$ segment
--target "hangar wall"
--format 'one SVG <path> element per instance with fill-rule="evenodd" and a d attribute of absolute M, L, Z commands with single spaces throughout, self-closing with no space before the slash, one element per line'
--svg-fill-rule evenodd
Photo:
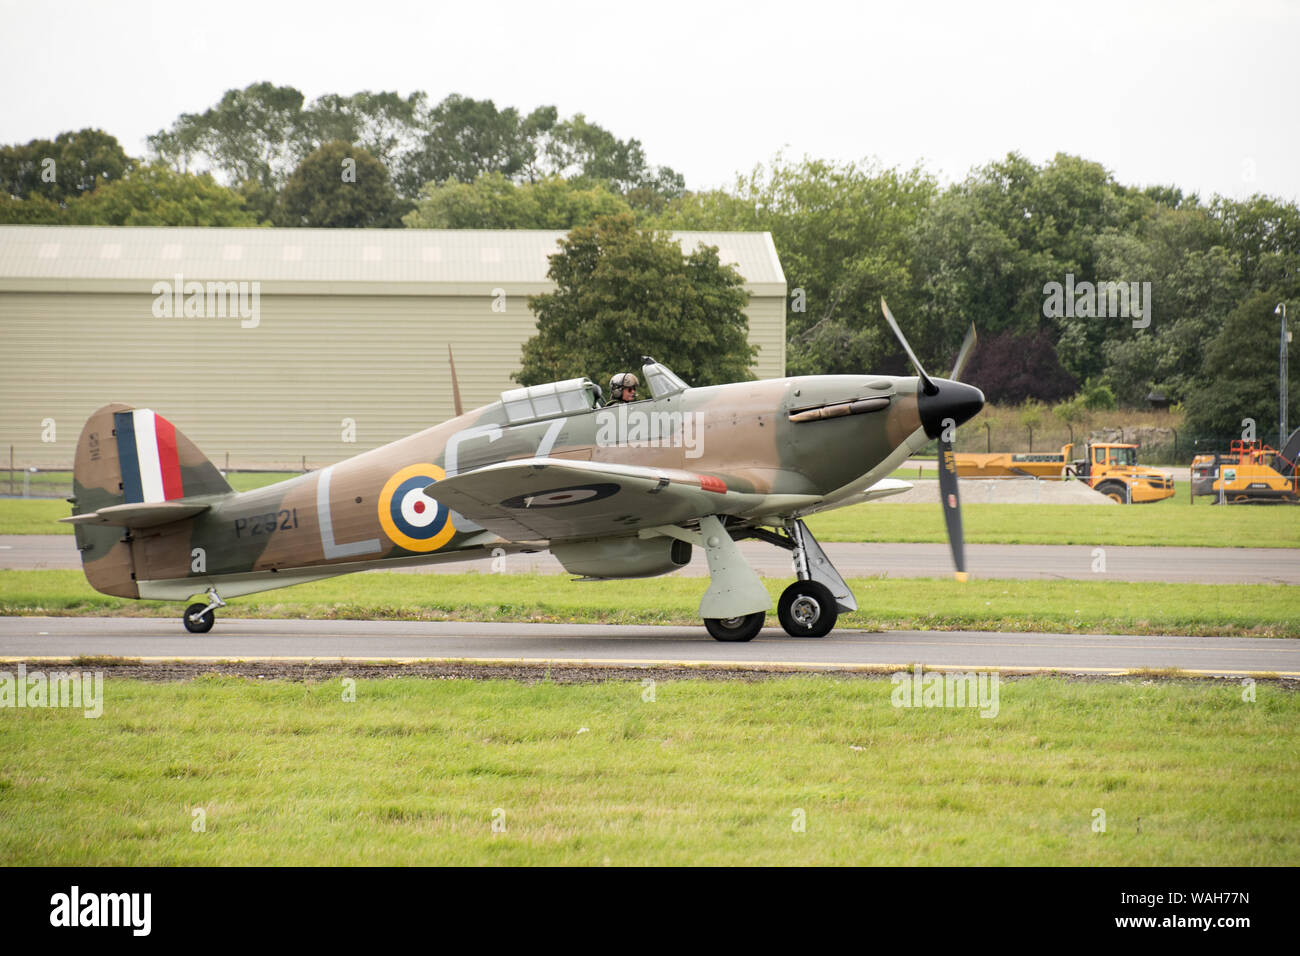
<path fill-rule="evenodd" d="M 0 227 L 0 467 L 6 467 L 10 444 L 18 467 L 68 468 L 82 424 L 93 410 L 112 400 L 153 408 L 171 420 L 222 468 L 317 468 L 438 423 L 454 414 L 446 349 L 451 345 L 466 409 L 496 400 L 519 365 L 520 346 L 536 330 L 527 295 L 551 290 L 543 255 L 530 256 L 495 283 L 436 262 L 415 282 L 358 269 L 337 278 L 286 274 L 280 255 L 245 256 L 237 270 L 204 262 L 154 261 L 160 233 L 193 233 L 198 230 L 91 230 L 93 242 L 121 247 L 116 262 L 93 261 L 93 250 L 40 276 L 40 250 L 68 246 L 68 227 Z M 189 279 L 261 278 L 257 327 L 243 329 L 239 316 L 156 316 L 153 283 L 179 272 Z M 772 249 L 770 266 L 726 247 L 736 258 L 750 290 L 750 340 L 761 347 L 754 372 L 761 378 L 784 375 L 785 283 Z M 328 238 L 337 257 L 339 240 L 355 240 L 360 262 L 377 241 L 410 240 L 411 230 L 337 230 Z M 254 245 L 266 245 L 270 234 L 296 241 L 314 230 L 202 230 L 205 242 L 256 232 Z M 710 245 L 772 247 L 768 234 L 707 234 Z M 494 249 L 492 233 L 439 237 L 440 244 L 469 243 L 468 258 L 476 260 L 473 245 Z M 560 233 L 537 233 L 534 246 L 552 251 Z"/>

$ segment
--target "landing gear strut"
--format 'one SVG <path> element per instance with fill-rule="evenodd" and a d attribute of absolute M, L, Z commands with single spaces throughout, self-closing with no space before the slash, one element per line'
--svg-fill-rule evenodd
<path fill-rule="evenodd" d="M 224 601 L 218 595 L 215 587 L 210 587 L 207 592 L 209 604 L 195 603 L 188 606 L 183 616 L 183 624 L 190 633 L 206 633 L 212 629 L 215 621 L 215 609 L 226 606 Z"/>
<path fill-rule="evenodd" d="M 797 637 L 823 637 L 833 629 L 840 613 L 857 610 L 857 605 L 850 589 L 833 566 L 816 540 L 801 519 L 791 519 L 784 522 L 785 536 L 760 528 L 748 529 L 747 534 L 792 552 L 793 567 L 798 580 L 785 590 L 778 603 L 778 617 L 787 634 Z"/>
<path fill-rule="evenodd" d="M 842 612 L 856 611 L 857 605 L 851 591 L 802 521 L 793 518 L 784 522 L 785 535 L 760 527 L 744 528 L 735 539 L 717 515 L 701 517 L 699 532 L 671 525 L 641 530 L 640 537 L 667 536 L 704 548 L 712 581 L 700 604 L 699 612 L 710 635 L 721 642 L 743 642 L 752 640 L 760 632 L 772 603 L 763 583 L 745 561 L 735 543 L 736 538 L 752 537 L 791 551 L 798 580 L 785 590 L 778 604 L 778 618 L 788 634 L 798 637 L 821 637 L 830 632 Z"/>

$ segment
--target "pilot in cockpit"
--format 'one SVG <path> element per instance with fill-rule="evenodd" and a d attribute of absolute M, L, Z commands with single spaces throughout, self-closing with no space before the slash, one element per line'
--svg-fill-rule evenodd
<path fill-rule="evenodd" d="M 611 396 L 608 405 L 620 402 L 628 403 L 637 401 L 636 393 L 639 383 L 637 376 L 630 372 L 615 374 L 610 381 Z"/>

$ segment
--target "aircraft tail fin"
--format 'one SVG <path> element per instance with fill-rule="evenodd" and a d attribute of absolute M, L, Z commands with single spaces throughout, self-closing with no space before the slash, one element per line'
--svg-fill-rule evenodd
<path fill-rule="evenodd" d="M 73 524 L 88 581 L 100 592 L 131 597 L 138 597 L 129 540 L 131 528 L 147 526 L 140 518 L 175 516 L 176 521 L 200 512 L 202 508 L 186 509 L 169 503 L 198 496 L 232 493 L 232 489 L 218 470 L 188 438 L 168 420 L 153 411 L 116 403 L 99 408 L 86 422 L 78 441 L 74 464 Z M 119 514 L 119 520 L 105 522 L 90 519 L 93 514 Z M 135 520 L 120 520 L 123 513 Z"/>

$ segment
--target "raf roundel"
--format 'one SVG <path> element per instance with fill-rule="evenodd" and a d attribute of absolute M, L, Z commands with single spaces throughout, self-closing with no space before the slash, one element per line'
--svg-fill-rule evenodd
<path fill-rule="evenodd" d="M 405 468 L 393 475 L 384 486 L 378 501 L 378 512 L 380 523 L 388 537 L 397 545 L 409 551 L 424 552 L 437 550 L 449 541 L 455 533 L 449 509 L 424 493 L 424 488 L 445 477 L 444 469 L 432 464 L 422 463 Z"/>

